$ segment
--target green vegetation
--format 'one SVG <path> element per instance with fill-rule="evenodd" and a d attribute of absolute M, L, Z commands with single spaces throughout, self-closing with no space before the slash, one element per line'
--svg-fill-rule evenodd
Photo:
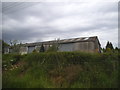
<path fill-rule="evenodd" d="M 3 40 L 0 40 L 0 47 L 2 47 L 2 53 L 4 53 L 4 50 L 6 47 L 9 47 L 10 45 L 3 41 Z M 1 44 L 1 43 L 3 43 Z M 1 48 L 0 48 L 1 49 Z"/>
<path fill-rule="evenodd" d="M 49 50 L 48 48 L 47 52 L 57 52 L 58 51 L 58 47 L 57 49 L 56 45 L 53 44 L 50 48 L 49 46 Z"/>
<path fill-rule="evenodd" d="M 117 88 L 118 86 L 118 59 L 120 56 L 120 54 L 117 52 L 95 53 L 91 53 L 71 52 L 48 52 L 40 53 L 35 52 L 28 54 L 24 55 L 14 54 L 7 54 L 3 55 L 3 88 Z"/>
<path fill-rule="evenodd" d="M 42 43 L 40 50 L 40 52 L 44 52 L 45 50 L 43 45 Z"/>
<path fill-rule="evenodd" d="M 108 41 L 106 46 L 106 50 L 107 48 L 114 49 L 112 43 Z"/>
<path fill-rule="evenodd" d="M 102 52 L 110 53 L 115 52 L 113 53 L 120 52 L 120 48 L 116 47 L 114 48 L 111 42 L 108 41 L 105 47 L 106 48 L 102 48 Z"/>

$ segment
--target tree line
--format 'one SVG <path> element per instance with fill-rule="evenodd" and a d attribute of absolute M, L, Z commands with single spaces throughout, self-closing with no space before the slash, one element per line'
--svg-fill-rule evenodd
<path fill-rule="evenodd" d="M 120 48 L 116 47 L 114 48 L 112 43 L 108 41 L 105 47 L 106 48 L 102 48 L 102 52 L 119 52 L 120 50 Z"/>

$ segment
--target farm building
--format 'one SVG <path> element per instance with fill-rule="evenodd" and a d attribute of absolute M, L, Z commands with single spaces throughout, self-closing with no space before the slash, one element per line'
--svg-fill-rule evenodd
<path fill-rule="evenodd" d="M 57 45 L 58 46 L 58 50 L 59 52 L 66 51 L 74 51 L 89 52 L 101 52 L 101 46 L 97 36 L 93 36 L 95 37 L 87 37 L 75 38 L 69 39 L 57 40 L 42 42 L 30 43 L 22 44 L 20 49 L 20 53 L 23 54 L 25 54 L 33 52 L 35 49 L 38 53 L 39 52 L 42 45 L 44 46 L 45 51 L 46 51 L 51 47 L 54 45 Z"/>

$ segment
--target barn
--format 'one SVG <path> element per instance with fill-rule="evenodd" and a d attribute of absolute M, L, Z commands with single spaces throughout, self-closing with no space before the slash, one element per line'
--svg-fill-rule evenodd
<path fill-rule="evenodd" d="M 58 51 L 60 52 L 67 51 L 71 52 L 69 51 L 74 51 L 89 52 L 96 52 L 100 53 L 101 51 L 101 46 L 97 36 L 92 36 L 94 37 L 89 37 L 73 38 L 69 39 L 57 40 L 48 41 L 44 42 L 28 43 L 22 45 L 20 49 L 20 53 L 23 54 L 25 54 L 33 52 L 33 50 L 37 50 L 35 51 L 39 52 L 42 44 L 43 44 L 45 51 L 47 51 L 50 47 L 54 46 L 52 45 L 54 44 L 58 45 Z"/>

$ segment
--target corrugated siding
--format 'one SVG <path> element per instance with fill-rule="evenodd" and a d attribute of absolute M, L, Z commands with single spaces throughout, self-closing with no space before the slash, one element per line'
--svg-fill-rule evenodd
<path fill-rule="evenodd" d="M 86 51 L 90 52 L 94 51 L 94 47 L 95 49 L 94 44 L 93 42 L 77 42 L 79 43 L 75 43 L 75 49 L 73 50 L 78 51 Z"/>
<path fill-rule="evenodd" d="M 59 51 L 74 51 L 74 43 L 69 43 L 65 44 L 60 44 L 59 49 Z"/>
<path fill-rule="evenodd" d="M 96 40 L 95 43 L 95 48 L 96 52 L 101 52 L 100 46 L 98 40 Z"/>
<path fill-rule="evenodd" d="M 59 51 L 77 51 L 90 52 L 96 52 L 96 43 L 91 41 L 92 42 L 80 42 L 72 43 L 68 43 L 60 44 L 58 52 Z M 25 53 L 26 53 L 26 50 L 28 54 L 29 53 L 33 52 L 34 48 L 35 49 L 39 52 L 40 48 L 40 46 L 34 46 L 36 47 L 32 46 L 31 46 L 27 47 L 27 49 L 25 48 L 23 48 L 22 52 Z M 45 50 L 47 50 L 50 45 L 44 45 Z"/>
<path fill-rule="evenodd" d="M 29 48 L 28 46 L 28 53 L 34 52 L 32 51 L 36 48 L 34 46 L 30 46 Z"/>
<path fill-rule="evenodd" d="M 93 42 L 89 42 L 88 45 L 88 51 L 91 52 L 95 52 L 95 43 Z"/>
<path fill-rule="evenodd" d="M 94 42 L 79 42 L 75 43 L 70 43 L 64 44 L 60 44 L 59 51 L 83 51 L 90 52 L 94 52 L 95 48 Z"/>

